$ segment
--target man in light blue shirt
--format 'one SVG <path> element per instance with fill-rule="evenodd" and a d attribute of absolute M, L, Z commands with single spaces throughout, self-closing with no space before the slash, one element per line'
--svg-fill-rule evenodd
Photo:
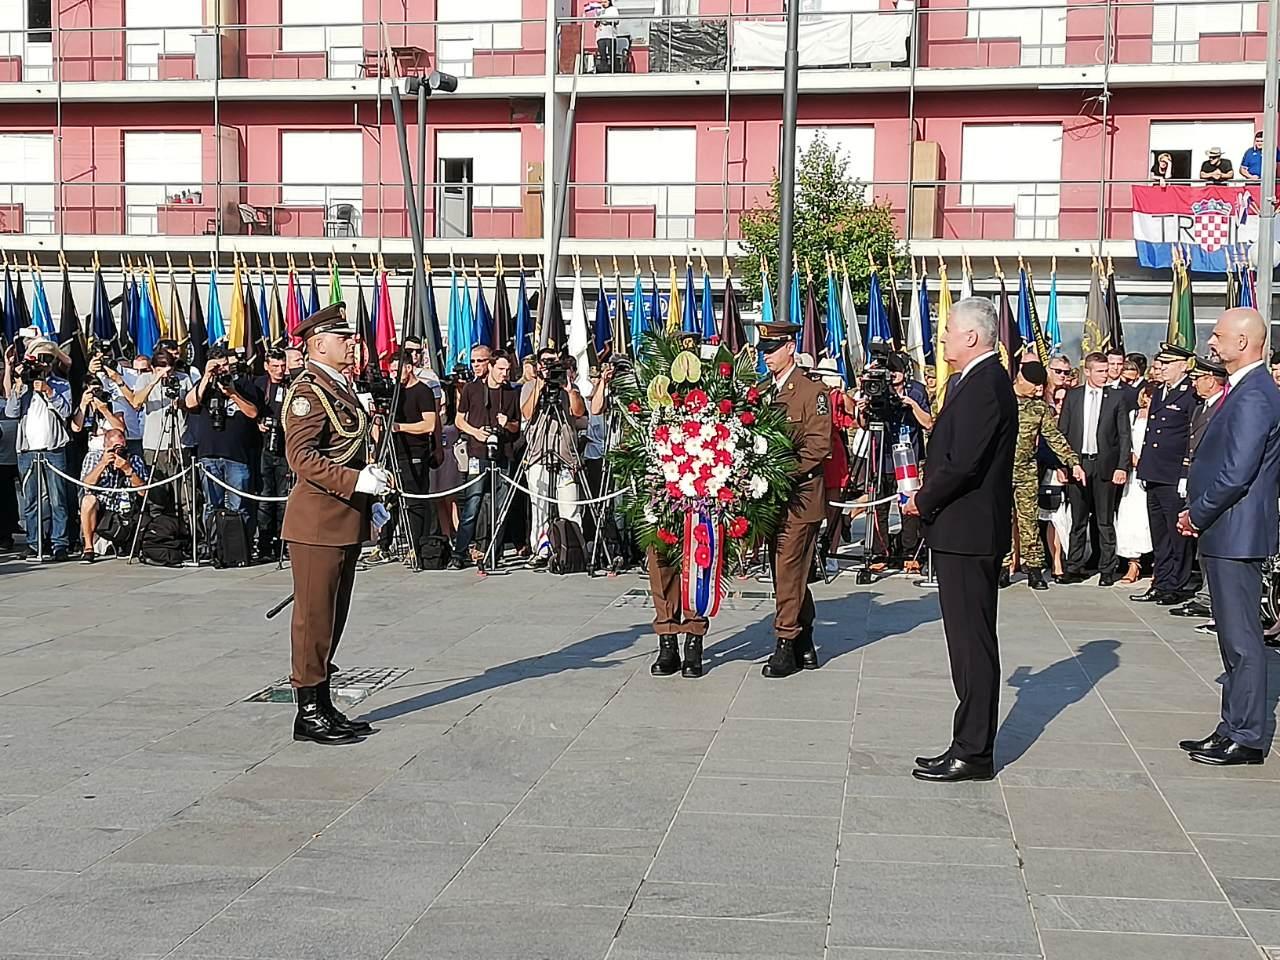
<path fill-rule="evenodd" d="M 1240 170 L 1244 180 L 1254 182 L 1261 181 L 1264 138 L 1263 131 L 1258 131 L 1255 135 L 1253 146 L 1244 153 L 1240 163 Z M 1277 162 L 1280 166 L 1280 148 L 1277 148 Z"/>

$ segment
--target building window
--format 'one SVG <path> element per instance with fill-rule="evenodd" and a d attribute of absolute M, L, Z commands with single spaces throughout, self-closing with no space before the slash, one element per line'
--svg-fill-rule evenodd
<path fill-rule="evenodd" d="M 361 77 L 364 58 L 363 39 L 363 12 L 361 0 L 281 0 L 281 49 L 286 52 L 309 53 L 322 52 L 326 54 L 327 76 L 335 79 Z"/>
<path fill-rule="evenodd" d="M 846 172 L 849 177 L 865 184 L 871 184 L 874 176 L 875 142 L 875 128 L 869 125 L 847 125 L 843 126 L 801 126 L 797 128 L 797 161 L 819 135 L 843 159 L 848 161 Z"/>
<path fill-rule="evenodd" d="M 322 208 L 326 236 L 359 236 L 362 216 L 363 155 L 363 134 L 357 131 L 290 131 L 281 133 L 281 203 L 286 205 Z"/>
<path fill-rule="evenodd" d="M 973 124 L 962 127 L 961 186 L 960 205 L 972 207 L 1013 207 L 1015 239 L 1054 239 L 1058 237 L 1060 197 L 1062 130 L 1061 124 Z"/>
<path fill-rule="evenodd" d="M 983 40 L 1020 39 L 1021 64 L 1025 66 L 1045 66 L 1065 64 L 1066 27 L 1066 6 L 1028 8 L 1024 0 L 970 0 L 969 7 L 967 36 Z"/>
<path fill-rule="evenodd" d="M 194 56 L 195 36 L 202 32 L 202 0 L 127 0 L 125 8 L 125 48 L 126 80 L 153 80 L 159 78 L 159 57 L 164 56 Z"/>
<path fill-rule="evenodd" d="M 1222 149 L 1226 158 L 1236 167 L 1243 155 L 1252 145 L 1255 128 L 1253 121 L 1214 121 L 1166 122 L 1151 122 L 1147 170 L 1153 169 L 1157 155 L 1168 152 L 1174 164 L 1174 179 L 1198 182 L 1199 166 L 1206 160 L 1208 150 L 1215 147 Z"/>
<path fill-rule="evenodd" d="M 17 57 L 21 60 L 24 80 L 35 82 L 50 82 L 53 78 L 51 19 L 51 0 L 0 0 L 0 57 Z"/>
<path fill-rule="evenodd" d="M 477 6 L 474 0 L 438 0 L 437 17 L 439 21 L 437 48 L 437 64 L 440 69 L 459 76 L 474 76 L 472 63 L 474 51 L 505 50 L 518 50 L 522 48 L 522 0 L 485 0 L 483 21 L 476 21 Z"/>
<path fill-rule="evenodd" d="M 52 134 L 22 133 L 0 133 L 0 219 L 7 232 L 15 230 L 20 222 L 21 232 L 29 234 L 51 234 L 55 232 L 54 225 L 55 192 L 54 183 L 54 139 Z"/>
<path fill-rule="evenodd" d="M 204 196 L 202 181 L 202 137 L 200 132 L 126 132 L 124 136 L 125 206 L 125 232 L 129 235 L 154 236 L 159 234 L 159 208 L 170 203 L 194 203 L 198 205 L 212 205 L 213 198 Z"/>
<path fill-rule="evenodd" d="M 1257 32 L 1259 3 L 1236 3 L 1190 4 L 1177 0 L 1156 0 L 1153 11 L 1152 40 L 1152 63 L 1200 62 L 1199 43 L 1202 34 L 1237 35 Z"/>
<path fill-rule="evenodd" d="M 693 239 L 694 232 L 696 161 L 696 130 L 692 128 L 628 128 L 608 128 L 606 148 L 607 203 L 611 206 L 652 207 L 655 215 L 655 239 Z"/>

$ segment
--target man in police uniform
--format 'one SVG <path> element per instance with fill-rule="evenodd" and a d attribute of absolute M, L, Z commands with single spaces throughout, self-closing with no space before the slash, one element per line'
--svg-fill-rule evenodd
<path fill-rule="evenodd" d="M 1164 342 L 1156 359 L 1161 362 L 1161 387 L 1157 390 L 1150 406 L 1146 436 L 1137 467 L 1137 477 L 1145 484 L 1148 516 L 1154 554 L 1152 586 L 1144 593 L 1130 597 L 1136 601 L 1173 605 L 1190 598 L 1188 587 L 1191 575 L 1192 545 L 1177 529 L 1177 519 L 1186 504 L 1178 489 L 1188 444 L 1190 420 L 1197 404 L 1197 397 L 1187 377 L 1188 362 L 1194 355 L 1190 350 Z"/>
<path fill-rule="evenodd" d="M 775 651 L 761 672 L 767 678 L 785 677 L 803 669 L 818 669 L 819 663 L 813 639 L 814 603 L 807 584 L 813 567 L 819 526 L 826 513 L 826 493 L 822 467 L 831 450 L 832 429 L 829 397 L 825 388 L 805 375 L 795 364 L 795 334 L 801 329 L 794 324 L 759 324 L 759 346 L 775 390 L 773 402 L 785 408 L 798 459 L 796 484 L 771 546 L 775 588 Z"/>
<path fill-rule="evenodd" d="M 290 387 L 283 404 L 286 457 L 297 479 L 287 502 L 281 537 L 289 544 L 295 594 L 291 628 L 292 658 L 291 679 L 298 705 L 293 738 L 329 744 L 354 742 L 374 729 L 367 723 L 349 720 L 333 706 L 330 688 L 334 655 L 348 614 L 360 546 L 368 530 L 372 498 L 390 491 L 391 478 L 385 469 L 365 464 L 370 419 L 343 371 L 354 362 L 354 330 L 347 318 L 345 305 L 339 301 L 304 319 L 295 332 L 306 344 L 307 362 Z"/>

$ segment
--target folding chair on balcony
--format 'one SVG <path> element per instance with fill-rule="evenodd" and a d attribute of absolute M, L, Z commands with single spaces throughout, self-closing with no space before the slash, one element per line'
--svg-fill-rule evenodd
<path fill-rule="evenodd" d="M 254 235 L 256 226 L 262 232 L 269 235 L 273 232 L 272 228 L 270 212 L 264 209 L 260 209 L 246 203 L 238 204 L 238 210 L 241 221 L 245 228 L 248 235 Z"/>
<path fill-rule="evenodd" d="M 337 203 L 329 207 L 324 226 L 326 237 L 356 237 L 355 226 L 356 209 L 352 203 Z"/>

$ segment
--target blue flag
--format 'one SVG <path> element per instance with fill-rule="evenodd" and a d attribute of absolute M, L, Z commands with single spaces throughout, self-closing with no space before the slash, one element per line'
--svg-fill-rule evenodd
<path fill-rule="evenodd" d="M 1030 299 L 1027 274 L 1025 269 L 1020 269 L 1017 317 L 1019 332 L 1024 344 L 1033 344 L 1035 339 L 1031 316 L 1032 309 Z"/>
<path fill-rule="evenodd" d="M 761 324 L 771 324 L 775 322 L 774 308 L 770 290 L 768 284 L 764 283 L 762 287 Z M 764 354 L 757 349 L 757 372 L 762 376 L 766 375 L 768 371 L 764 361 Z"/>
<path fill-rule="evenodd" d="M 226 331 L 218 297 L 216 269 L 211 269 L 209 275 L 208 298 L 208 304 L 206 320 L 207 342 L 211 346 L 226 338 Z"/>
<path fill-rule="evenodd" d="M 606 349 L 613 339 L 611 317 L 608 304 L 608 298 L 604 288 L 603 277 L 599 277 L 598 290 L 593 327 L 593 340 L 597 356 L 602 356 L 606 353 Z"/>
<path fill-rule="evenodd" d="M 701 315 L 701 332 L 704 342 L 712 342 L 717 339 L 719 333 L 717 329 L 713 303 L 713 295 L 710 278 L 704 269 L 702 276 Z"/>
<path fill-rule="evenodd" d="M 42 277 L 38 272 L 34 274 L 34 298 L 33 323 L 45 337 L 56 339 L 54 326 Z"/>
<path fill-rule="evenodd" d="M 304 314 L 305 317 L 317 313 L 321 309 L 316 278 L 314 269 L 312 269 L 310 275 L 310 307 L 309 312 Z"/>
<path fill-rule="evenodd" d="M 13 343 L 16 338 L 19 327 L 16 299 L 10 268 L 6 262 L 4 272 L 4 298 L 3 329 L 5 343 Z"/>
<path fill-rule="evenodd" d="M 268 302 L 265 287 L 265 274 L 259 273 L 259 301 L 258 305 L 259 319 L 259 331 L 269 340 L 271 339 L 270 318 Z M 274 346 L 273 342 L 270 346 Z"/>
<path fill-rule="evenodd" d="M 101 273 L 100 265 L 95 265 L 92 314 L 92 337 L 95 342 L 106 344 L 115 341 L 117 337 L 117 331 L 115 321 L 111 311 L 110 302 Z"/>
<path fill-rule="evenodd" d="M 464 270 L 461 290 L 460 317 L 459 322 L 464 332 L 465 342 L 465 348 L 460 355 L 458 363 L 469 365 L 470 351 L 476 345 L 475 334 L 476 327 L 474 306 L 470 295 L 469 280 Z"/>
<path fill-rule="evenodd" d="M 531 354 L 532 319 L 527 297 L 526 278 L 521 271 L 517 300 L 515 322 L 515 333 L 514 340 L 517 359 L 522 360 Z"/>
<path fill-rule="evenodd" d="M 477 294 L 474 336 L 474 343 L 492 347 L 496 346 L 493 334 L 493 317 L 484 294 L 482 282 L 477 275 Z"/>
<path fill-rule="evenodd" d="M 633 350 L 637 357 L 641 351 L 643 334 L 646 328 L 645 319 L 645 309 L 643 288 L 640 275 L 637 273 L 634 284 L 632 310 L 629 318 L 630 326 L 630 338 Z"/>
<path fill-rule="evenodd" d="M 883 343 L 891 343 L 892 335 L 882 293 L 878 271 L 872 270 L 870 278 L 868 317 L 867 348 L 870 357 L 870 348 L 873 341 L 879 341 Z"/>
<path fill-rule="evenodd" d="M 663 330 L 661 300 L 657 277 L 652 275 L 653 286 L 649 302 L 648 315 L 645 319 L 646 329 L 657 330 Z"/>
<path fill-rule="evenodd" d="M 842 311 L 834 272 L 829 272 L 827 280 L 827 320 L 825 346 L 827 355 L 835 360 L 839 372 L 845 383 L 849 384 L 848 365 L 845 348 L 847 339 L 844 317 Z"/>
<path fill-rule="evenodd" d="M 140 338 L 145 335 L 142 331 L 142 302 L 143 298 L 140 291 L 136 275 L 132 275 L 130 283 L 129 294 L 130 309 L 129 314 L 129 335 L 139 354 L 144 353 L 140 344 Z M 148 357 L 154 348 L 154 339 L 151 348 L 144 352 Z"/>
<path fill-rule="evenodd" d="M 1237 265 L 1236 269 L 1239 275 L 1239 287 L 1240 291 L 1239 300 L 1239 306 L 1252 308 L 1256 307 L 1255 300 L 1255 291 L 1252 270 L 1246 265 Z"/>
<path fill-rule="evenodd" d="M 149 356 L 153 353 L 160 338 L 160 332 L 158 319 L 150 296 L 142 295 L 138 289 L 135 278 L 133 289 L 133 295 L 136 306 L 137 326 L 134 341 L 139 355 Z"/>
<path fill-rule="evenodd" d="M 1050 349 L 1051 354 L 1056 353 L 1061 345 L 1061 334 L 1058 316 L 1058 298 L 1056 288 L 1056 272 L 1051 274 L 1049 301 L 1044 333 Z"/>
<path fill-rule="evenodd" d="M 692 268 L 690 263 L 686 268 L 685 284 L 683 302 L 682 331 L 689 333 L 701 333 L 701 326 L 699 320 L 697 303 L 694 296 Z"/>
<path fill-rule="evenodd" d="M 930 305 L 927 282 L 923 277 L 919 285 L 919 296 L 917 309 L 919 314 L 924 357 L 927 364 L 931 364 L 935 362 L 934 340 L 930 315 Z"/>
<path fill-rule="evenodd" d="M 799 350 L 803 329 L 803 315 L 802 311 L 798 270 L 792 271 L 789 301 L 790 311 L 789 322 L 798 326 L 795 336 L 797 348 Z"/>

